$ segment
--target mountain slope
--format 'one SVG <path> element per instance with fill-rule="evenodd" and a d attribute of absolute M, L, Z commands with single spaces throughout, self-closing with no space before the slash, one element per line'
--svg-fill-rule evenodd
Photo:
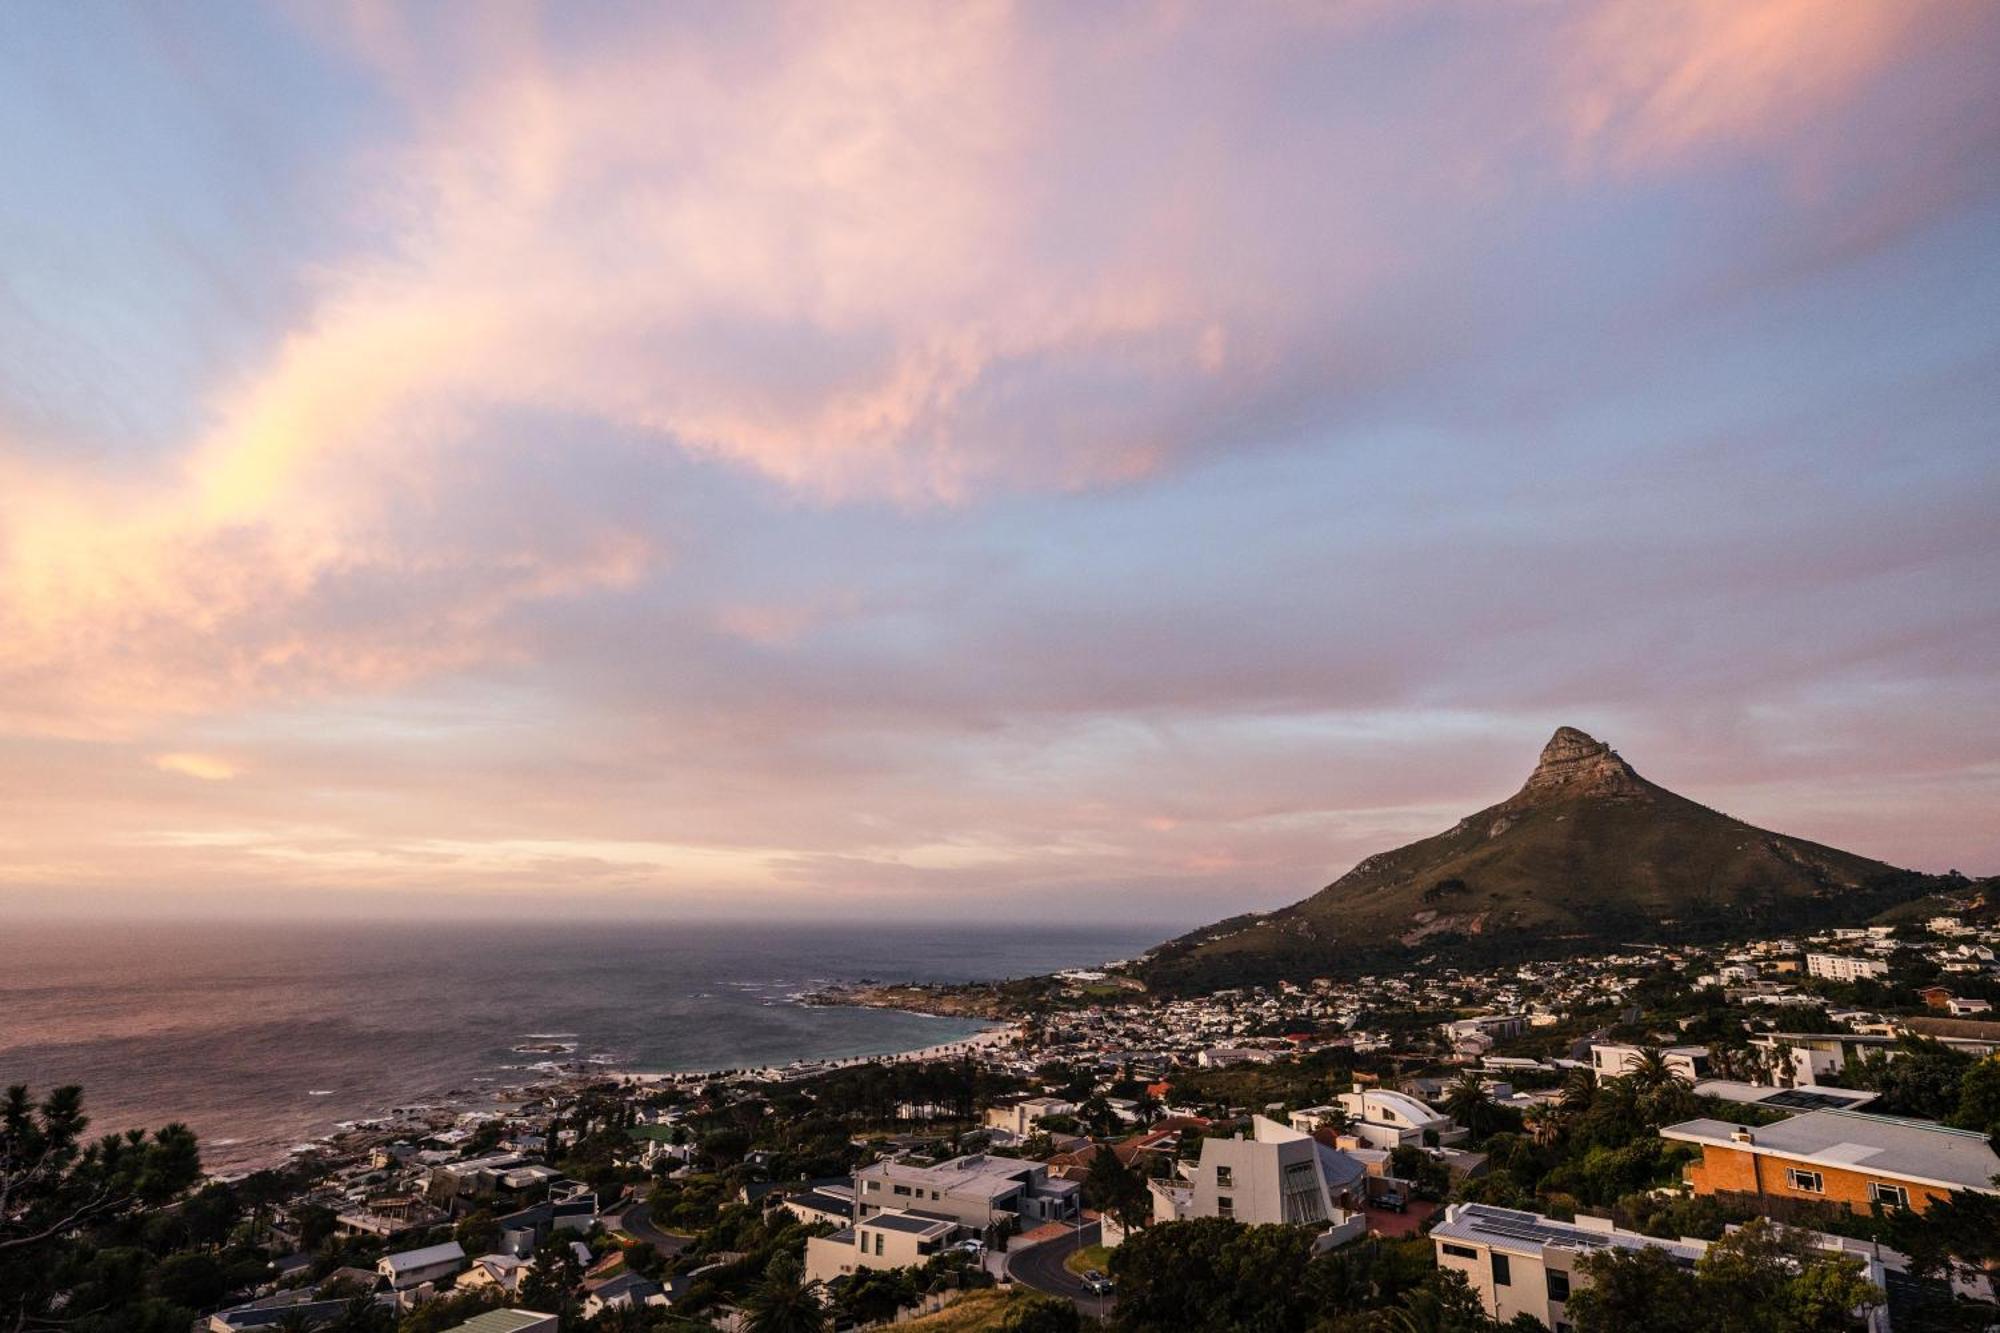
<path fill-rule="evenodd" d="M 1378 969 L 1434 954 L 1461 963 L 1557 954 L 1620 941 L 1701 939 L 1861 920 L 1933 888 L 1931 878 L 1818 844 L 1758 829 L 1659 787 L 1638 775 L 1615 751 L 1580 731 L 1565 726 L 1556 731 L 1522 790 L 1436 836 L 1369 858 L 1313 897 L 1268 915 L 1234 918 L 1173 941 L 1150 954 L 1140 972 L 1155 989 L 1180 990 Z"/>

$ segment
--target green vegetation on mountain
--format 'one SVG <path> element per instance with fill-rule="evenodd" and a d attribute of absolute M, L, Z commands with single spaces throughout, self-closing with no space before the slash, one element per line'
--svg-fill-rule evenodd
<path fill-rule="evenodd" d="M 1565 954 L 1628 941 L 1697 941 L 1855 923 L 1948 886 L 1943 881 L 1823 845 L 1759 829 L 1642 779 L 1612 748 L 1571 727 L 1558 728 L 1522 790 L 1435 836 L 1366 859 L 1318 894 L 1277 912 L 1233 918 L 1164 944 L 1141 965 L 1141 975 L 1154 990 L 1190 992 L 1225 986 L 1344 975 L 1415 965 L 1430 956 L 1465 965 Z"/>

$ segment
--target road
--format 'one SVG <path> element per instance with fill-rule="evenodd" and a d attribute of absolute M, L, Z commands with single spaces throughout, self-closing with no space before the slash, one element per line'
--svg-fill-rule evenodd
<path fill-rule="evenodd" d="M 653 1225 L 650 1216 L 650 1204 L 642 1200 L 631 1205 L 622 1212 L 617 1228 L 650 1245 L 666 1258 L 673 1259 L 693 1242 L 691 1238 L 664 1232 Z"/>
<path fill-rule="evenodd" d="M 1080 1278 L 1066 1269 L 1065 1260 L 1080 1248 L 1098 1243 L 1101 1237 L 1101 1225 L 1092 1221 L 1077 1231 L 1026 1248 L 1010 1249 L 1006 1257 L 1008 1275 L 1016 1282 L 1042 1292 L 1072 1300 L 1084 1314 L 1096 1318 L 1104 1318 L 1112 1308 L 1112 1298 L 1092 1296 L 1084 1287 Z"/>

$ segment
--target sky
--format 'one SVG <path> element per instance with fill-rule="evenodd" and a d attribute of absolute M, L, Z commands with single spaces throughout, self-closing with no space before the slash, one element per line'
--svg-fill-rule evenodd
<path fill-rule="evenodd" d="M 1517 788 L 1556 725 L 1586 728 L 1656 781 L 1754 822 L 1923 870 L 2000 871 L 2000 6 L 1899 0 L 1556 4 L 841 3 L 120 5 L 83 0 L 17 9 L 0 50 L 0 912 L 249 916 L 459 913 L 1194 922 L 1302 898 L 1367 854 L 1438 831 Z"/>

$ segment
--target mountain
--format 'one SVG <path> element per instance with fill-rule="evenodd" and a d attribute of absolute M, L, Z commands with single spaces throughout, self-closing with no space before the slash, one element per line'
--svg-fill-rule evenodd
<path fill-rule="evenodd" d="M 1311 898 L 1271 913 L 1239 917 L 1190 933 L 1151 952 L 1137 970 L 1150 987 L 1171 992 L 1390 969 L 1435 956 L 1456 964 L 1483 965 L 1510 957 L 1554 956 L 1626 941 L 1696 941 L 1857 922 L 1938 888 L 1936 879 L 1815 843 L 1759 829 L 1648 782 L 1607 745 L 1574 728 L 1561 727 L 1546 745 L 1532 774 L 1517 793 L 1433 837 L 1369 857 Z"/>

